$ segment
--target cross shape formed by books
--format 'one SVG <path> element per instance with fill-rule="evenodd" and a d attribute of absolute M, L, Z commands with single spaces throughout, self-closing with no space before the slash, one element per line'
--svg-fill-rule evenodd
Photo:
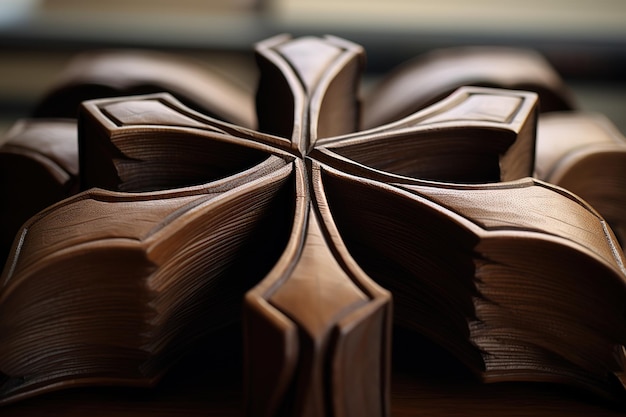
<path fill-rule="evenodd" d="M 388 416 L 392 324 L 422 334 L 446 349 L 484 381 L 546 381 L 573 384 L 612 398 L 623 398 L 626 282 L 623 253 L 610 227 L 592 206 L 568 190 L 533 178 L 538 110 L 537 92 L 466 86 L 428 103 L 396 93 L 402 104 L 396 106 L 391 92 L 406 84 L 399 75 L 362 110 L 358 95 L 364 53 L 360 47 L 343 39 L 279 36 L 258 44 L 257 53 L 261 75 L 257 97 L 258 130 L 222 120 L 250 120 L 243 107 L 209 117 L 165 93 L 97 99 L 82 103 L 78 126 L 81 193 L 66 198 L 32 216 L 17 233 L 3 273 L 0 300 L 0 394 L 4 403 L 68 386 L 100 384 L 151 385 L 197 340 L 240 318 L 243 307 L 247 409 L 250 415 Z M 562 97 L 552 89 L 534 88 L 543 97 Z M 59 186 L 59 193 L 74 194 L 73 186 Z M 56 184 L 75 181 L 70 174 Z"/>

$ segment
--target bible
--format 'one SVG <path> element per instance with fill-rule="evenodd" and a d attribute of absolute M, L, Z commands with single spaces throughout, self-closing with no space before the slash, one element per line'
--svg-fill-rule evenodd
<path fill-rule="evenodd" d="M 166 56 L 119 55 L 89 56 L 76 61 L 31 118 L 10 131 L 0 152 L 3 169 L 0 191 L 8 198 L 3 217 L 5 262 L 0 293 L 0 404 L 10 404 L 51 391 L 80 386 L 153 386 L 196 344 L 234 323 L 243 333 L 244 404 L 248 415 L 382 416 L 391 414 L 393 334 L 419 335 L 450 354 L 478 380 L 488 382 L 521 381 L 557 383 L 577 387 L 615 404 L 624 401 L 626 273 L 621 245 L 623 184 L 623 137 L 604 120 L 580 114 L 570 92 L 550 66 L 530 51 L 474 48 L 442 51 L 407 64 L 364 93 L 360 87 L 365 53 L 361 46 L 333 36 L 293 38 L 283 34 L 256 44 L 259 81 L 255 94 L 220 75 L 209 73 Z M 112 78 L 110 66 L 134 69 Z M 214 339 L 227 347 L 235 339 Z M 525 70 L 507 72 L 505 63 Z M 27 204 L 19 197 L 32 193 Z M 572 141 L 571 128 L 581 136 Z"/>

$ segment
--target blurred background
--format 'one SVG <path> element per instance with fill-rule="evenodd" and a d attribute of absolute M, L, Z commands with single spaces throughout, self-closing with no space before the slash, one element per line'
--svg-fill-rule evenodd
<path fill-rule="evenodd" d="M 367 52 L 367 79 L 373 79 L 404 61 L 434 48 L 467 45 L 499 45 L 528 47 L 541 52 L 557 69 L 573 89 L 582 109 L 605 113 L 622 131 L 626 133 L 626 0 L 383 0 L 112 0 L 100 1 L 78 0 L 0 0 L 0 134 L 18 117 L 26 116 L 70 58 L 82 51 L 107 48 L 132 48 L 155 49 L 185 54 L 231 73 L 253 88 L 257 77 L 251 50 L 254 43 L 279 33 L 322 35 L 333 34 L 363 45 Z"/>

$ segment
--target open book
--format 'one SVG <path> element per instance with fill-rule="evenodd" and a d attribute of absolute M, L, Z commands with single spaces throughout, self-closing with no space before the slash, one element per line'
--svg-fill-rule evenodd
<path fill-rule="evenodd" d="M 597 210 L 583 195 L 598 188 L 584 185 L 574 193 L 550 180 L 566 186 L 584 183 L 569 160 L 572 149 L 557 140 L 576 121 L 584 119 L 594 133 L 579 140 L 577 154 L 591 154 L 591 144 L 602 141 L 605 153 L 587 164 L 588 170 L 605 168 L 604 158 L 621 159 L 623 144 L 619 134 L 593 120 L 577 117 L 570 94 L 550 67 L 532 52 L 476 49 L 436 54 L 394 73 L 362 98 L 359 83 L 364 64 L 362 48 L 344 39 L 278 36 L 256 45 L 260 76 L 256 97 L 256 120 L 248 115 L 253 96 L 214 73 L 204 77 L 188 66 L 178 70 L 198 76 L 174 79 L 157 70 L 175 65 L 155 59 L 108 56 L 81 60 L 70 73 L 38 114 L 44 118 L 58 99 L 78 120 L 30 119 L 11 131 L 0 153 L 7 162 L 0 184 L 14 199 L 23 189 L 11 191 L 12 175 L 19 172 L 35 197 L 43 184 L 55 183 L 53 198 L 33 198 L 27 215 L 15 208 L 6 229 L 15 234 L 0 282 L 0 403 L 9 403 L 51 390 L 84 385 L 152 386 L 199 340 L 233 323 L 241 323 L 244 334 L 245 403 L 249 415 L 315 415 L 380 416 L 389 414 L 393 331 L 397 329 L 425 337 L 452 355 L 485 382 L 534 381 L 570 384 L 619 403 L 625 398 L 626 276 L 623 251 L 603 213 L 620 229 L 622 217 L 599 203 Z M 97 70 L 113 62 L 136 67 L 129 77 L 112 81 L 110 72 Z M 526 69 L 502 78 L 493 63 L 500 59 Z M 539 113 L 543 96 L 565 119 Z M 41 149 L 40 141 L 73 143 L 78 138 L 78 147 Z M 442 76 L 426 90 L 406 87 L 438 75 Z M 624 199 L 619 179 L 605 188 Z M 95 84 L 107 87 L 107 98 L 92 96 Z M 16 154 L 38 167 L 22 172 Z M 192 87 L 207 82 L 213 93 L 202 95 Z M 149 94 L 137 95 L 136 86 L 151 84 Z M 142 82 L 142 64 L 150 81 Z"/>

